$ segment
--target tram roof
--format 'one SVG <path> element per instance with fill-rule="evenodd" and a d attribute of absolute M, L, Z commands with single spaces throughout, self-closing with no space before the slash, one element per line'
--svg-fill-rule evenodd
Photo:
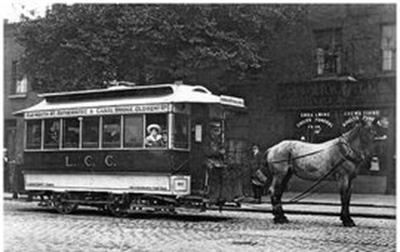
<path fill-rule="evenodd" d="M 191 103 L 220 104 L 230 107 L 245 108 L 244 101 L 242 98 L 222 95 L 215 95 L 205 87 L 197 85 L 175 84 L 161 84 L 157 85 L 137 86 L 132 87 L 118 86 L 105 89 L 101 89 L 67 92 L 49 93 L 38 95 L 45 99 L 34 106 L 18 111 L 14 112 L 14 115 L 21 115 L 27 112 L 56 110 L 59 109 L 73 109 L 95 107 L 120 106 L 129 105 L 163 104 L 178 103 Z"/>

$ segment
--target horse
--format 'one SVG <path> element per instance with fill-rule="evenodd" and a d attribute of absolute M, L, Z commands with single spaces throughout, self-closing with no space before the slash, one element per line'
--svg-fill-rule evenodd
<path fill-rule="evenodd" d="M 340 218 L 344 226 L 349 227 L 356 226 L 350 215 L 349 207 L 352 190 L 352 183 L 358 172 L 359 165 L 367 159 L 374 140 L 377 134 L 376 128 L 376 121 L 373 122 L 364 120 L 347 132 L 336 138 L 319 144 L 308 143 L 294 140 L 285 140 L 273 146 L 267 150 L 264 155 L 264 166 L 260 169 L 269 179 L 269 185 L 268 192 L 271 197 L 273 219 L 274 223 L 287 223 L 288 221 L 284 213 L 282 206 L 281 198 L 289 181 L 293 174 L 302 179 L 320 182 L 325 179 L 337 180 L 340 192 L 341 204 L 341 209 Z"/>

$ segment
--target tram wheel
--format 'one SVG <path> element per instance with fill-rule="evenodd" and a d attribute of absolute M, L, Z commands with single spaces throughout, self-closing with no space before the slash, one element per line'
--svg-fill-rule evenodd
<path fill-rule="evenodd" d="M 67 201 L 72 198 L 71 197 L 70 194 L 66 193 L 55 193 L 57 194 L 53 194 L 52 200 L 54 208 L 58 213 L 65 214 L 69 214 L 78 208 L 78 204 L 69 202 Z"/>
<path fill-rule="evenodd" d="M 122 195 L 110 195 L 109 199 L 111 202 L 107 204 L 107 208 L 112 215 L 118 217 L 126 217 L 128 214 L 129 205 L 124 196 Z"/>

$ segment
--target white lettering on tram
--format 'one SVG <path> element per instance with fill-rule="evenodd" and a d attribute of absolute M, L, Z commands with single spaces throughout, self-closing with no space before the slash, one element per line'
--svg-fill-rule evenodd
<path fill-rule="evenodd" d="M 120 114 L 139 113 L 155 113 L 168 112 L 170 108 L 167 104 L 154 104 L 150 105 L 128 105 L 120 106 L 98 107 L 83 108 L 65 109 L 49 110 L 45 111 L 41 111 L 25 112 L 25 118 L 28 119 L 42 118 L 61 117 L 68 117 L 96 115 Z"/>
<path fill-rule="evenodd" d="M 66 167 L 75 167 L 76 165 L 76 163 L 71 163 L 69 156 L 66 156 L 65 159 L 65 163 Z"/>
<path fill-rule="evenodd" d="M 105 161 L 106 166 L 111 167 L 115 167 L 117 165 L 113 156 L 111 155 L 107 155 L 105 158 L 104 163 Z"/>
<path fill-rule="evenodd" d="M 84 164 L 88 167 L 94 167 L 95 165 L 95 163 L 92 156 L 90 155 L 89 155 L 85 157 L 84 160 Z"/>
<path fill-rule="evenodd" d="M 78 163 L 87 167 L 94 167 L 96 166 L 96 162 L 92 155 L 88 155 L 84 157 L 83 160 L 75 157 L 65 156 L 65 166 L 68 167 L 77 167 L 77 165 Z M 112 155 L 106 155 L 104 159 L 104 165 L 106 165 L 108 167 L 113 167 L 117 166 L 117 163 L 115 157 Z"/>

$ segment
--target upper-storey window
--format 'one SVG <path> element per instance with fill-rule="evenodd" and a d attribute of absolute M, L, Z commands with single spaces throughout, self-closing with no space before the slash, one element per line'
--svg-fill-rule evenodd
<path fill-rule="evenodd" d="M 382 28 L 382 38 L 381 42 L 382 54 L 382 70 L 385 71 L 392 71 L 396 69 L 396 26 L 392 24 L 388 25 L 383 25 Z"/>
<path fill-rule="evenodd" d="M 339 74 L 341 70 L 341 59 L 342 37 L 342 33 L 340 28 L 332 28 L 334 29 L 318 30 L 314 31 L 316 42 L 316 72 L 318 76 L 335 75 Z"/>
<path fill-rule="evenodd" d="M 26 75 L 22 74 L 21 70 L 20 69 L 20 65 L 19 61 L 13 61 L 12 64 L 12 80 L 13 84 L 11 92 L 12 95 L 16 95 L 25 94 L 27 93 L 28 79 Z"/>

